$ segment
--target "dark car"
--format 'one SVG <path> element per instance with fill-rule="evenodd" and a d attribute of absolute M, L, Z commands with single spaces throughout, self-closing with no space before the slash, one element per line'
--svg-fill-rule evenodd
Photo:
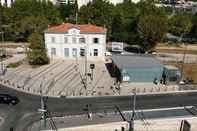
<path fill-rule="evenodd" d="M 5 104 L 12 105 L 16 105 L 19 101 L 19 100 L 16 96 L 12 96 L 8 94 L 0 94 L 0 104 Z"/>

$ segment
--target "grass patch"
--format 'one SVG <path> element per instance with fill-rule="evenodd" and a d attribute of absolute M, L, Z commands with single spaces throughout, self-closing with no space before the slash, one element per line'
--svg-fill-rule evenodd
<path fill-rule="evenodd" d="M 15 68 L 19 66 L 23 63 L 23 61 L 19 61 L 17 62 L 8 64 L 7 67 L 8 68 Z"/>
<path fill-rule="evenodd" d="M 157 52 L 166 53 L 175 53 L 182 54 L 186 51 L 187 54 L 193 54 L 197 55 L 197 45 L 193 44 L 187 44 L 183 45 L 185 44 L 179 44 L 181 43 L 174 45 L 176 44 L 171 45 L 173 44 L 164 44 L 161 43 L 159 44 L 155 47 L 155 49 Z"/>

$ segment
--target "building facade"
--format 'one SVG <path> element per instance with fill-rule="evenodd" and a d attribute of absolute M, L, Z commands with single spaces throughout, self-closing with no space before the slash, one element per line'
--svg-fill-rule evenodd
<path fill-rule="evenodd" d="M 102 61 L 105 59 L 106 45 L 106 29 L 102 27 L 99 27 L 94 25 L 86 24 L 80 25 L 76 25 L 68 23 L 66 23 L 61 25 L 50 27 L 45 31 L 45 44 L 48 54 L 49 57 L 53 59 L 53 58 L 60 59 L 74 59 L 87 58 L 87 60 L 91 60 Z"/>
<path fill-rule="evenodd" d="M 11 7 L 11 5 L 17 0 L 0 0 L 0 4 L 7 7 Z M 45 1 L 49 1 L 53 3 L 54 4 L 58 3 L 57 2 L 57 0 L 47 0 Z M 43 0 L 41 0 L 41 1 L 42 1 Z"/>
<path fill-rule="evenodd" d="M 15 0 L 0 0 L 0 4 L 4 6 L 10 7 Z"/>
<path fill-rule="evenodd" d="M 70 1 L 72 3 L 76 2 L 74 1 L 76 0 L 47 0 L 49 1 L 56 5 L 57 4 L 66 4 Z M 0 0 L 0 4 L 5 6 L 10 7 L 14 1 L 17 1 L 15 0 Z M 79 8 L 84 5 L 86 5 L 90 2 L 95 1 L 93 0 L 77 0 L 78 6 Z M 115 5 L 119 3 L 121 3 L 125 0 L 108 0 L 109 2 Z M 132 0 L 132 2 L 136 3 L 140 1 L 138 0 Z"/>
<path fill-rule="evenodd" d="M 79 8 L 84 5 L 86 5 L 90 2 L 93 2 L 95 0 L 77 0 L 78 6 Z M 108 0 L 109 2 L 115 5 L 121 3 L 125 2 L 123 1 L 125 0 Z M 55 0 L 58 2 L 56 3 L 60 3 L 64 4 L 69 2 L 67 1 L 70 1 L 72 3 L 73 2 L 74 4 L 75 0 Z M 132 2 L 136 3 L 140 1 L 141 0 L 132 0 Z"/>
<path fill-rule="evenodd" d="M 113 74 L 116 78 L 117 76 L 117 80 L 121 82 L 134 83 L 155 83 L 156 81 L 159 82 L 162 77 L 163 71 L 163 65 L 157 59 L 152 56 L 146 55 L 140 55 L 136 54 L 134 55 L 114 55 L 112 56 Z"/>

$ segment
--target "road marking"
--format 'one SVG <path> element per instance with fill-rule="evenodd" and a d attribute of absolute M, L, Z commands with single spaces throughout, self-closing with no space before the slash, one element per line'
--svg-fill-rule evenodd
<path fill-rule="evenodd" d="M 135 110 L 137 111 L 135 112 L 144 111 L 142 112 L 155 111 L 160 111 L 171 110 L 182 109 L 189 108 L 189 109 L 193 107 L 194 106 L 185 106 L 183 107 L 179 107 L 165 108 L 151 109 Z M 122 111 L 125 113 L 129 113 L 133 111 L 131 111 Z"/>

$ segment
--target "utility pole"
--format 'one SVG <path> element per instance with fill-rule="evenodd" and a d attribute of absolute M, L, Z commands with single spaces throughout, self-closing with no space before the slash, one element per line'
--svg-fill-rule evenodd
<path fill-rule="evenodd" d="M 187 44 L 184 43 L 184 52 L 181 66 L 181 82 L 183 80 L 183 76 L 184 68 L 185 58 L 186 56 Z M 182 40 L 182 36 L 183 38 L 184 33 L 182 33 L 180 39 L 180 43 Z"/>
<path fill-rule="evenodd" d="M 78 12 L 76 10 L 76 14 L 75 18 L 76 16 L 75 21 L 77 25 L 78 22 Z"/>
<path fill-rule="evenodd" d="M 1 57 L 1 74 L 3 74 L 3 47 L 1 47 L 1 49 L 0 49 L 0 57 Z M 0 32 L 2 37 L 2 46 L 3 46 L 3 43 L 4 43 L 4 33 L 3 30 Z M 3 29 L 3 28 L 2 28 Z"/>
<path fill-rule="evenodd" d="M 87 89 L 88 85 L 86 84 L 88 84 L 87 80 L 88 82 L 87 77 L 87 59 L 88 51 L 88 47 L 87 49 L 88 43 L 85 47 L 85 91 L 87 96 Z"/>
<path fill-rule="evenodd" d="M 182 60 L 181 71 L 181 81 L 183 78 L 184 65 L 186 56 L 187 46 L 185 43 L 183 58 Z"/>
<path fill-rule="evenodd" d="M 46 127 L 46 112 L 47 112 L 44 100 L 43 95 L 42 88 L 42 84 L 44 83 L 41 83 L 40 86 L 40 95 L 41 109 L 40 107 L 39 112 L 43 113 L 42 114 L 42 118 L 44 121 L 44 130 Z M 40 125 L 42 130 L 42 119 L 41 121 L 41 124 Z"/>

